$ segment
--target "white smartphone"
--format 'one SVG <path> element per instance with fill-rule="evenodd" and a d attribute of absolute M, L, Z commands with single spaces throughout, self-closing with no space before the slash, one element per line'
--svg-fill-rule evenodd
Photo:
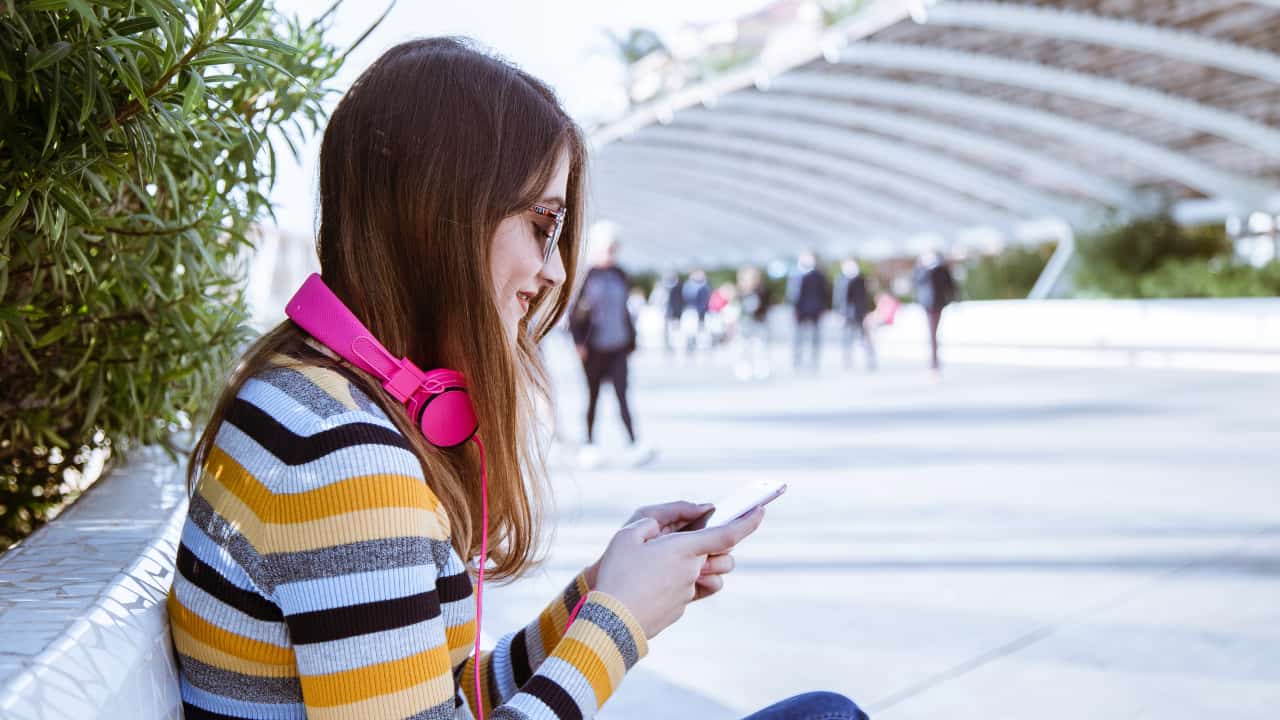
<path fill-rule="evenodd" d="M 759 507 L 766 505 L 781 496 L 788 489 L 785 483 L 768 480 L 761 480 L 743 487 L 716 502 L 714 510 L 683 527 L 682 530 L 696 530 L 723 526 Z"/>

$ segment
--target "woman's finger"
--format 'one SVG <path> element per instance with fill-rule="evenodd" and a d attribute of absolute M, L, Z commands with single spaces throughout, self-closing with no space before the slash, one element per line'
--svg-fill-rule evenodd
<path fill-rule="evenodd" d="M 663 527 L 683 525 L 704 515 L 714 508 L 711 504 L 697 504 L 685 501 L 679 501 L 641 508 L 636 513 L 655 520 Z"/>
<path fill-rule="evenodd" d="M 695 583 L 695 590 L 693 601 L 698 601 L 716 593 L 723 589 L 724 583 L 724 578 L 720 575 L 708 575 L 699 578 Z"/>
<path fill-rule="evenodd" d="M 728 553 L 711 555 L 705 560 L 700 572 L 701 576 L 727 574 L 733 570 L 735 566 L 735 561 L 732 555 Z"/>

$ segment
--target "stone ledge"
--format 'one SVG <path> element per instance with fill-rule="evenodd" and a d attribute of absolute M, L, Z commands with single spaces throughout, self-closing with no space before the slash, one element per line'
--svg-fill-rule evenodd
<path fill-rule="evenodd" d="M 181 705 L 164 603 L 174 572 L 173 564 L 186 507 L 185 471 L 181 463 L 173 463 L 159 448 L 143 448 L 131 454 L 130 461 L 102 478 L 66 512 L 0 558 L 0 702 L 0 716 L 12 720 L 110 717 L 181 718 Z"/>

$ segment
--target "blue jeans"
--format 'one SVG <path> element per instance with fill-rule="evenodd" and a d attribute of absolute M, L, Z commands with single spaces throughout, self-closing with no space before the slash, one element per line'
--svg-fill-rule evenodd
<path fill-rule="evenodd" d="M 868 720 L 868 716 L 851 700 L 840 694 L 829 692 L 811 692 L 795 696 L 752 714 L 743 720 Z"/>

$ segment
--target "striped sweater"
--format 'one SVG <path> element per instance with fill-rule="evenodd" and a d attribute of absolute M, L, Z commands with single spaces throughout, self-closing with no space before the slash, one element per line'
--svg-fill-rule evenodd
<path fill-rule="evenodd" d="M 482 697 L 474 698 L 475 605 L 472 582 L 450 540 L 449 522 L 407 440 L 373 402 L 336 370 L 284 367 L 291 359 L 278 355 L 271 366 L 245 382 L 224 419 L 190 500 L 168 606 L 186 718 L 471 719 L 477 702 L 493 720 L 592 718 L 647 649 L 645 634 L 627 609 L 610 595 L 589 589 L 581 574 L 527 626 L 502 638 L 481 659 Z M 585 595 L 587 600 L 566 632 L 569 613 Z"/>

